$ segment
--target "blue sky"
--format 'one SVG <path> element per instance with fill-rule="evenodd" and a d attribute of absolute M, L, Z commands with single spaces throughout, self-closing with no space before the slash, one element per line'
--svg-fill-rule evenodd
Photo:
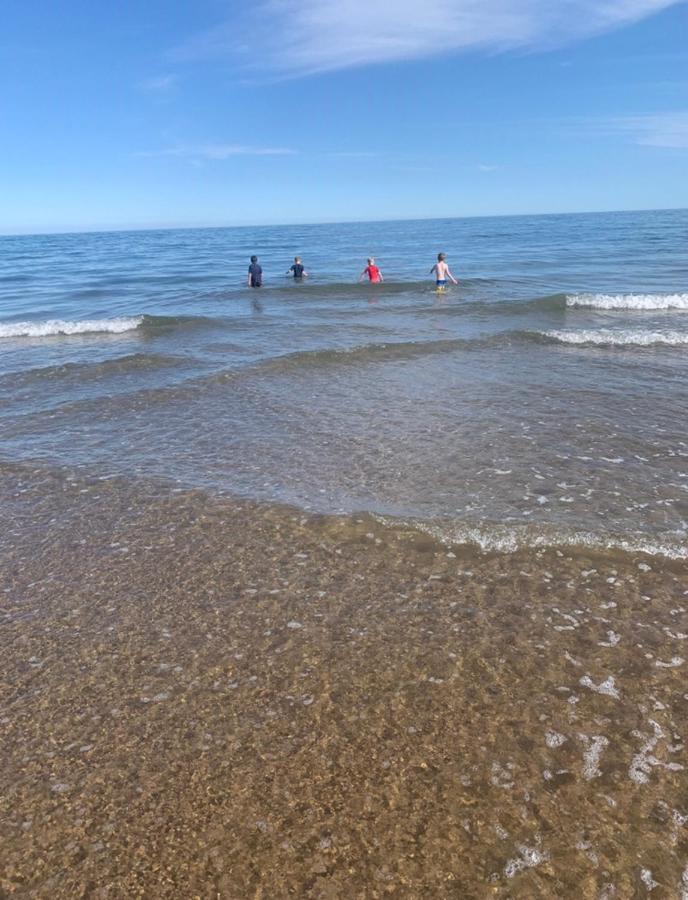
<path fill-rule="evenodd" d="M 4 233 L 102 228 L 251 224 L 675 207 L 688 206 L 688 5 L 680 0 L 327 0 L 259 0 L 249 5 L 226 0 L 93 2 L 89 0 L 5 0 L 0 41 L 0 229 Z"/>

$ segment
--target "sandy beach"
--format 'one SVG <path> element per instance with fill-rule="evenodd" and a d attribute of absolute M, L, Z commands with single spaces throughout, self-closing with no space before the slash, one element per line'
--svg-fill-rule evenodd
<path fill-rule="evenodd" d="M 423 535 L 384 528 L 368 517 L 309 517 L 290 509 L 219 500 L 198 492 L 15 467 L 2 469 L 2 508 L 11 525 L 2 534 L 3 635 L 1 820 L 4 864 L 0 885 L 4 897 L 290 897 L 604 898 L 646 896 L 675 898 L 688 888 L 687 794 L 685 771 L 686 566 L 637 556 L 602 557 L 553 551 L 484 556 L 436 544 Z"/>

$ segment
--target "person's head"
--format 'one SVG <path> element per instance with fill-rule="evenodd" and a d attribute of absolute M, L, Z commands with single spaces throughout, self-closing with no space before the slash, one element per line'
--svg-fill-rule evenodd
<path fill-rule="evenodd" d="M 255 255 L 252 255 L 250 258 L 251 263 L 253 264 L 257 263 L 258 259 L 259 258 Z"/>
<path fill-rule="evenodd" d="M 371 257 L 370 256 L 367 260 L 367 264 L 370 265 L 374 265 L 375 263 L 375 259 Z"/>
<path fill-rule="evenodd" d="M 301 258 L 298 256 L 297 255 L 294 259 L 294 261 L 296 264 L 300 264 L 301 262 Z"/>
<path fill-rule="evenodd" d="M 439 252 L 437 258 L 439 262 L 443 262 L 446 258 L 446 254 L 442 252 Z"/>

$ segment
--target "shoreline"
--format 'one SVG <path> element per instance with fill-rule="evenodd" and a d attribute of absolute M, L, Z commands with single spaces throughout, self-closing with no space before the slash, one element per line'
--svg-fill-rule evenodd
<path fill-rule="evenodd" d="M 326 517 L 147 483 L 27 474 L 18 466 L 0 473 L 0 494 L 9 524 L 1 535 L 4 649 L 1 890 L 11 896 L 303 897 L 625 897 L 644 890 L 646 870 L 668 896 L 678 895 L 688 860 L 685 738 L 688 715 L 683 682 L 688 633 L 686 563 L 626 554 L 603 555 L 571 548 L 492 554 L 445 548 L 427 536 L 390 530 L 366 517 Z"/>

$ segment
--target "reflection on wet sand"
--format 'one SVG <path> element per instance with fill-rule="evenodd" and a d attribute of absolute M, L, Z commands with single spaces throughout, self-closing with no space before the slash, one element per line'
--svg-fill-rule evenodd
<path fill-rule="evenodd" d="M 168 490 L 154 484 L 70 477 L 6 467 L 0 474 L 0 495 L 7 525 L 0 538 L 3 565 L 2 858 L 0 892 L 11 897 L 315 897 L 580 898 L 679 897 L 688 895 L 688 788 L 684 742 L 687 720 L 688 584 L 684 564 L 630 556 L 594 556 L 554 550 L 487 556 L 441 546 L 423 535 L 387 529 L 367 518 L 307 518 L 293 511 L 211 499 L 200 492 Z"/>

